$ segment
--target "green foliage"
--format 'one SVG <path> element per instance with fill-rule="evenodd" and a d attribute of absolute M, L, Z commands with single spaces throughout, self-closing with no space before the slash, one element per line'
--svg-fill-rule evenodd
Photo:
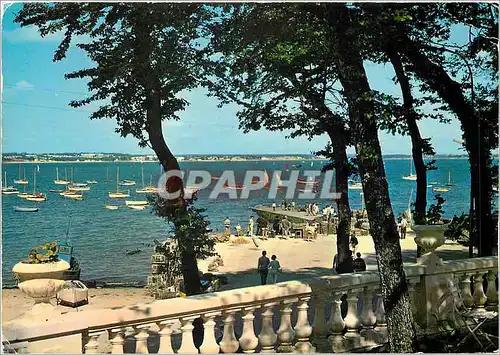
<path fill-rule="evenodd" d="M 29 252 L 27 260 L 23 261 L 23 263 L 33 264 L 37 264 L 55 262 L 59 260 L 57 253 L 58 250 L 56 241 L 52 241 L 33 248 Z"/>
<path fill-rule="evenodd" d="M 171 227 L 173 233 L 171 238 L 177 241 L 177 247 L 180 252 L 190 251 L 194 251 L 196 259 L 204 259 L 216 255 L 215 248 L 215 240 L 208 236 L 210 223 L 205 215 L 203 215 L 204 209 L 194 207 L 194 199 L 190 200 L 186 200 L 186 204 L 184 208 L 179 208 L 170 204 L 158 195 L 149 197 L 150 202 L 156 215 L 164 218 Z"/>
<path fill-rule="evenodd" d="M 442 216 L 443 212 L 442 205 L 444 204 L 445 200 L 440 194 L 437 194 L 433 197 L 436 201 L 436 203 L 430 205 L 428 210 L 426 214 L 426 223 L 430 225 L 441 224 L 442 222 Z"/>
<path fill-rule="evenodd" d="M 471 225 L 470 220 L 470 215 L 463 213 L 459 216 L 454 216 L 447 229 L 444 234 L 447 239 L 454 240 L 460 244 L 465 246 L 469 246 L 470 242 L 470 229 Z"/>

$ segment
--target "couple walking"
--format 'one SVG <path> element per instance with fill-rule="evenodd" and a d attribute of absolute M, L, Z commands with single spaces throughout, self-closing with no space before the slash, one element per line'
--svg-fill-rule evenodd
<path fill-rule="evenodd" d="M 271 260 L 266 256 L 268 252 L 263 251 L 261 256 L 258 260 L 258 271 L 260 275 L 261 279 L 261 285 L 266 285 L 267 281 L 268 274 L 270 274 L 272 279 L 272 283 L 277 283 L 277 274 L 281 271 L 281 267 L 279 262 L 277 259 L 276 255 L 272 255 Z"/>

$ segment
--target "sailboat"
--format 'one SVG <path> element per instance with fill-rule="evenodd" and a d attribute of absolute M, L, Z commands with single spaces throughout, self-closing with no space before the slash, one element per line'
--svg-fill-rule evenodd
<path fill-rule="evenodd" d="M 149 186 L 144 187 L 144 181 L 143 184 L 143 188 L 141 189 L 136 189 L 136 193 L 156 193 L 158 192 L 158 188 L 152 184 L 152 173 L 150 176 Z"/>
<path fill-rule="evenodd" d="M 18 180 L 14 180 L 14 184 L 25 185 L 29 184 L 28 183 L 28 180 L 26 178 L 26 169 L 24 169 L 24 178 L 21 179 L 21 165 L 19 165 L 19 178 Z"/>
<path fill-rule="evenodd" d="M 362 184 L 363 183 L 352 180 L 349 180 L 349 182 L 348 189 L 355 190 L 362 190 L 363 188 Z"/>
<path fill-rule="evenodd" d="M 136 184 L 137 183 L 133 180 L 125 180 L 127 179 L 124 180 L 119 182 L 119 185 L 122 186 L 135 186 Z"/>
<path fill-rule="evenodd" d="M 109 169 L 107 166 L 106 171 L 106 179 L 103 181 L 107 182 L 111 182 L 112 181 L 109 177 Z"/>
<path fill-rule="evenodd" d="M 134 210 L 143 210 L 148 206 L 146 205 L 128 205 L 127 207 Z"/>
<path fill-rule="evenodd" d="M 17 188 L 11 186 L 7 186 L 7 174 L 5 171 L 4 185 L 6 186 L 2 187 L 2 194 L 7 195 L 19 194 L 19 192 Z"/>
<path fill-rule="evenodd" d="M 402 179 L 405 180 L 411 181 L 415 181 L 417 180 L 417 176 L 416 175 L 412 173 L 412 161 L 410 158 L 410 175 L 406 176 L 403 176 Z"/>
<path fill-rule="evenodd" d="M 148 204 L 148 201 L 144 200 L 141 201 L 135 200 L 136 201 L 128 200 L 124 203 L 128 206 L 144 206 Z"/>
<path fill-rule="evenodd" d="M 105 208 L 109 210 L 118 210 L 119 208 L 119 206 L 113 205 L 105 205 Z"/>
<path fill-rule="evenodd" d="M 18 194 L 18 197 L 22 198 L 26 199 L 25 198 L 29 196 L 29 195 L 26 191 L 26 185 L 24 185 L 23 188 L 23 192 Z"/>
<path fill-rule="evenodd" d="M 54 180 L 54 183 L 57 185 L 68 185 L 69 183 L 69 181 L 65 180 L 59 180 L 59 174 L 58 167 L 56 167 L 56 180 Z"/>
<path fill-rule="evenodd" d="M 144 174 L 143 167 L 141 164 L 141 169 L 142 185 L 142 189 L 136 189 L 136 193 L 149 193 L 149 192 L 144 185 L 145 185 L 144 182 Z"/>
<path fill-rule="evenodd" d="M 448 176 L 448 184 L 447 182 L 446 186 L 454 186 L 456 185 L 452 184 L 451 179 L 451 169 L 449 169 Z"/>
<path fill-rule="evenodd" d="M 34 183 L 33 194 L 28 195 L 26 198 L 26 200 L 36 202 L 44 202 L 46 201 L 46 197 L 45 194 L 38 192 L 36 192 L 36 175 L 37 171 L 35 169 L 34 171 Z"/>
<path fill-rule="evenodd" d="M 129 191 L 126 192 L 128 193 L 120 192 L 119 189 L 119 167 L 117 167 L 117 171 L 116 184 L 117 184 L 116 188 L 116 192 L 109 192 L 108 194 L 109 198 L 126 198 L 130 197 Z"/>
<path fill-rule="evenodd" d="M 73 170 L 72 168 L 71 179 L 72 183 L 69 186 L 69 191 L 89 191 L 90 189 L 90 187 L 85 183 L 73 183 L 74 173 L 73 175 Z"/>

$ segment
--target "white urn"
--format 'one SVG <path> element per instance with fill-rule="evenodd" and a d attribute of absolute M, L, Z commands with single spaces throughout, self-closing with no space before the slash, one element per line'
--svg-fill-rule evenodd
<path fill-rule="evenodd" d="M 28 313 L 17 322 L 29 322 L 41 319 L 45 319 L 51 315 L 54 308 L 49 301 L 61 290 L 65 283 L 62 279 L 64 271 L 70 269 L 70 264 L 65 261 L 61 260 L 56 262 L 33 264 L 20 262 L 15 265 L 12 270 L 13 272 L 21 282 L 18 285 L 19 289 L 28 296 L 34 299 L 35 304 Z"/>
<path fill-rule="evenodd" d="M 441 264 L 441 259 L 435 255 L 434 251 L 445 243 L 446 237 L 445 239 L 444 232 L 448 229 L 448 224 L 439 224 L 435 225 L 414 225 L 412 228 L 416 235 L 414 239 L 415 243 L 423 249 L 423 255 L 416 261 L 419 263 L 429 264 L 430 263 L 437 264 L 435 265 Z"/>

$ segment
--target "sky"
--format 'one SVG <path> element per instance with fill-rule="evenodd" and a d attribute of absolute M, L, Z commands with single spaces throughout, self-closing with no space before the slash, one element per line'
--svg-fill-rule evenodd
<path fill-rule="evenodd" d="M 56 34 L 41 38 L 34 27 L 21 28 L 13 21 L 22 4 L 16 3 L 7 8 L 2 18 L 2 149 L 3 153 L 16 152 L 47 153 L 80 152 L 106 152 L 140 154 L 153 154 L 149 148 L 140 148 L 136 139 L 132 137 L 123 138 L 115 132 L 116 125 L 113 120 L 89 120 L 91 107 L 77 109 L 69 108 L 68 103 L 74 99 L 80 99 L 87 94 L 85 82 L 77 79 L 65 80 L 63 74 L 92 65 L 83 52 L 74 46 L 70 50 L 66 59 L 53 63 L 53 53 L 63 36 Z M 238 105 L 229 105 L 217 109 L 217 99 L 207 97 L 203 88 L 190 91 L 183 96 L 192 104 L 180 114 L 181 120 L 163 122 L 163 133 L 174 154 L 306 154 L 323 148 L 328 140 L 326 136 L 317 137 L 310 141 L 304 138 L 286 139 L 286 132 L 270 132 L 263 130 L 246 134 L 239 130 L 237 117 Z M 453 117 L 451 124 L 440 124 L 432 120 L 424 120 L 418 123 L 423 137 L 431 137 L 437 154 L 456 154 L 461 153 L 453 139 L 461 139 L 460 123 Z M 390 65 L 379 65 L 367 63 L 365 67 L 370 84 L 373 89 L 400 96 L 399 87 L 393 83 L 394 72 Z M 411 138 L 379 132 L 383 154 L 411 154 Z M 455 37 L 467 36 L 466 31 L 458 31 Z"/>

